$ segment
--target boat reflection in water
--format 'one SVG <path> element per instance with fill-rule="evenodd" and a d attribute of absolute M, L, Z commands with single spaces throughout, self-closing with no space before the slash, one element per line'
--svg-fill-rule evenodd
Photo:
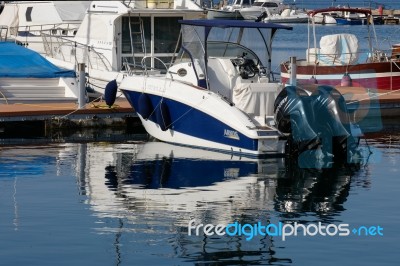
<path fill-rule="evenodd" d="M 136 234 L 135 239 L 142 237 L 157 242 L 163 240 L 162 245 L 172 245 L 175 256 L 191 262 L 233 262 L 250 263 L 259 261 L 289 263 L 291 258 L 279 258 L 274 248 L 273 242 L 280 239 L 268 236 L 256 236 L 250 241 L 246 241 L 246 236 L 206 236 L 201 230 L 199 236 L 188 234 L 188 223 L 194 218 L 197 223 L 222 224 L 226 225 L 234 222 L 254 224 L 261 221 L 264 225 L 277 219 L 283 222 L 301 220 L 308 223 L 303 217 L 311 215 L 314 222 L 317 218 L 322 222 L 337 221 L 350 190 L 350 183 L 362 163 L 357 163 L 350 165 L 333 165 L 329 168 L 299 168 L 293 160 L 282 158 L 271 158 L 260 160 L 236 157 L 230 155 L 154 142 L 137 144 L 123 144 L 119 150 L 106 153 L 87 148 L 86 164 L 102 155 L 103 164 L 93 163 L 99 167 L 86 167 L 85 185 L 81 187 L 88 196 L 88 202 L 95 215 L 101 219 L 116 218 L 120 221 L 113 229 L 108 223 L 96 225 L 99 233 L 115 234 L 117 244 L 122 233 Z M 120 246 L 116 245 L 116 252 L 120 252 Z"/>

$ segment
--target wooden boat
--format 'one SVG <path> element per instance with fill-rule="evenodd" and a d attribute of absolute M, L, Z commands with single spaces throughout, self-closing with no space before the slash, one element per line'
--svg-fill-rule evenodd
<path fill-rule="evenodd" d="M 400 89 L 400 59 L 394 54 L 390 55 L 379 49 L 373 21 L 371 25 L 367 25 L 369 37 L 368 40 L 369 51 L 361 53 L 358 50 L 358 41 L 356 36 L 351 34 L 337 34 L 321 37 L 318 48 L 314 29 L 309 31 L 309 34 L 314 33 L 313 48 L 311 42 L 312 38 L 309 35 L 309 43 L 305 59 L 297 61 L 297 84 L 323 84 L 335 86 L 339 85 L 361 87 L 372 89 L 391 90 L 396 90 Z M 308 12 L 311 20 L 310 28 L 315 26 L 314 18 L 318 13 L 327 12 L 336 12 L 345 11 L 363 13 L 369 21 L 372 11 L 364 9 L 344 8 L 329 8 Z M 289 62 L 281 63 L 281 79 L 283 83 L 288 82 L 290 75 Z"/>

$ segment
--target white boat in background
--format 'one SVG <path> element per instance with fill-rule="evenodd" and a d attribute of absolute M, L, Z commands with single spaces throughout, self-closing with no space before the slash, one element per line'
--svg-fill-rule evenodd
<path fill-rule="evenodd" d="M 308 48 L 305 52 L 305 59 L 297 60 L 297 83 L 302 85 L 307 84 L 324 84 L 332 86 L 347 86 L 352 87 L 356 90 L 366 89 L 371 90 L 378 90 L 395 91 L 400 89 L 400 74 L 399 59 L 394 52 L 385 53 L 382 49 L 374 27 L 374 22 L 367 26 L 365 30 L 366 39 L 359 40 L 356 35 L 344 33 L 338 34 L 331 34 L 320 37 L 316 34 L 316 28 L 313 21 L 317 13 L 334 12 L 363 13 L 366 21 L 371 21 L 371 10 L 367 9 L 341 8 L 330 8 L 310 11 L 310 16 L 312 20 L 309 26 Z M 290 77 L 289 62 L 281 63 L 281 80 L 286 83 Z M 368 43 L 367 50 L 362 52 L 360 42 L 364 42 Z"/>
<path fill-rule="evenodd" d="M 179 35 L 179 27 L 178 20 L 197 18 L 204 16 L 204 10 L 191 0 L 168 0 L 164 1 L 138 0 L 136 1 L 92 1 L 84 14 L 83 18 L 79 23 L 79 27 L 74 29 L 73 36 L 65 36 L 55 35 L 47 31 L 40 32 L 40 47 L 34 50 L 44 51 L 46 58 L 56 65 L 68 69 L 76 70 L 79 63 L 86 63 L 87 84 L 98 92 L 104 93 L 105 85 L 115 78 L 119 83 L 126 74 L 137 71 L 143 71 L 145 64 L 147 68 L 159 68 L 161 64 L 155 57 L 168 61 L 175 55 L 176 41 Z M 34 49 L 33 45 L 28 40 L 27 47 Z M 15 29 L 9 26 L 9 32 Z M 141 61 L 145 57 L 147 61 Z"/>
<path fill-rule="evenodd" d="M 45 54 L 45 47 L 43 43 L 42 35 L 44 34 L 66 38 L 73 38 L 77 32 L 85 14 L 86 10 L 90 6 L 90 1 L 12 1 L 4 3 L 4 8 L 0 17 L 0 31 L 1 39 L 7 41 L 13 41 L 29 48 L 41 54 Z"/>
<path fill-rule="evenodd" d="M 79 93 L 79 89 L 77 79 L 74 71 L 61 69 L 47 61 L 46 59 L 36 52 L 11 42 L 0 42 L 0 104 L 26 103 L 63 102 L 74 102 L 78 101 Z"/>
<path fill-rule="evenodd" d="M 240 13 L 244 19 L 249 20 L 255 20 L 262 15 L 262 13 L 266 11 L 268 9 L 269 13 L 272 14 L 279 14 L 284 9 L 285 5 L 283 4 L 283 0 L 257 0 L 249 7 L 244 7 L 240 9 Z"/>
<path fill-rule="evenodd" d="M 309 19 L 308 14 L 302 10 L 297 9 L 285 8 L 280 14 L 276 14 L 272 13 L 267 9 L 255 20 L 257 21 L 261 21 L 267 23 L 307 23 Z"/>
<path fill-rule="evenodd" d="M 246 8 L 252 6 L 254 0 L 232 0 L 227 3 L 227 5 L 223 6 L 219 9 L 212 9 L 214 8 L 207 9 L 207 19 L 243 19 L 242 15 L 241 15 L 240 11 L 242 8 Z"/>
<path fill-rule="evenodd" d="M 315 15 L 313 19 L 315 24 L 325 24 L 323 25 L 330 24 L 337 24 L 337 22 L 335 18 L 339 15 L 338 14 L 334 12 L 323 12 Z"/>

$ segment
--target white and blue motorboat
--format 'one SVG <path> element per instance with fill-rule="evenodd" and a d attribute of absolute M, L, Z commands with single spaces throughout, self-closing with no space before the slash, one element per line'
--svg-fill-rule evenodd
<path fill-rule="evenodd" d="M 119 87 L 137 113 L 148 133 L 155 138 L 165 142 L 226 152 L 243 156 L 254 156 L 283 155 L 288 146 L 299 150 L 314 149 L 321 144 L 321 131 L 328 131 L 338 143 L 332 143 L 333 147 L 339 146 L 346 150 L 350 130 L 348 126 L 342 124 L 343 119 L 334 116 L 338 105 L 343 106 L 343 97 L 330 95 L 331 90 L 324 87 L 311 92 L 291 86 L 287 88 L 274 80 L 271 70 L 272 41 L 278 29 L 292 30 L 291 27 L 278 24 L 231 20 L 181 20 L 181 49 L 171 65 L 162 71 L 147 68 L 142 75 L 134 74 L 125 77 Z M 111 82 L 105 92 L 106 100 L 116 94 L 116 82 Z M 314 114 L 313 106 L 318 109 L 314 111 L 325 115 L 330 119 L 321 118 Z M 286 145 L 286 141 L 290 135 L 296 145 Z M 329 120 L 329 125 L 320 128 L 321 121 Z"/>
<path fill-rule="evenodd" d="M 281 84 L 272 81 L 270 68 L 271 64 L 271 43 L 277 29 L 292 29 L 286 26 L 233 20 L 182 20 L 182 47 L 173 64 L 163 73 L 150 70 L 143 75 L 127 76 L 121 83 L 119 87 L 137 113 L 148 133 L 161 141 L 252 156 L 284 154 L 284 136 L 273 126 L 274 100 L 282 88 Z"/>

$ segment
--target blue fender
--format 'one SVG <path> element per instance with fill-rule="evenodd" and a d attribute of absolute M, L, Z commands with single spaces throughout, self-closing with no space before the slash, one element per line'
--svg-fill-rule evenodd
<path fill-rule="evenodd" d="M 147 94 L 143 93 L 139 96 L 138 101 L 138 108 L 137 112 L 141 115 L 143 119 L 147 120 L 151 115 L 153 112 L 154 108 L 149 96 Z"/>
<path fill-rule="evenodd" d="M 156 114 L 156 118 L 157 122 L 161 128 L 161 130 L 165 131 L 169 129 L 171 126 L 171 119 L 169 110 L 167 104 L 163 101 L 161 101 L 157 110 Z"/>
<path fill-rule="evenodd" d="M 110 107 L 113 105 L 116 99 L 116 97 L 118 86 L 116 80 L 114 79 L 107 84 L 105 88 L 104 98 L 107 105 Z"/>

